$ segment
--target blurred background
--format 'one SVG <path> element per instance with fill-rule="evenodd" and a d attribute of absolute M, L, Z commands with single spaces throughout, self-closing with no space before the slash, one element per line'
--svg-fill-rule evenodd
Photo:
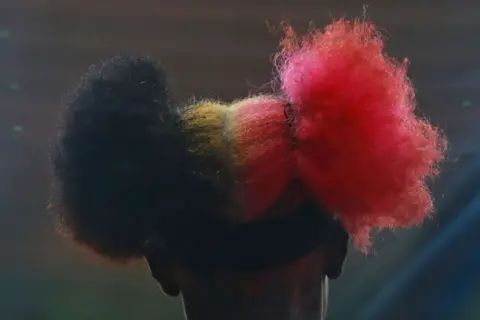
<path fill-rule="evenodd" d="M 377 235 L 373 253 L 367 256 L 352 250 L 347 263 L 345 275 L 332 283 L 329 319 L 388 320 L 442 319 L 465 320 L 480 319 L 480 308 L 477 303 L 480 297 L 480 255 L 476 245 L 480 242 L 480 158 L 478 154 L 480 127 L 480 3 L 468 0 L 372 0 L 365 2 L 353 0 L 144 0 L 0 0 L 0 300 L 0 319 L 10 320 L 183 319 L 179 300 L 165 298 L 150 279 L 148 271 L 141 262 L 123 267 L 112 266 L 55 235 L 52 220 L 44 210 L 50 181 L 46 144 L 54 133 L 57 114 L 66 93 L 71 91 L 90 65 L 118 53 L 149 53 L 161 60 L 170 74 L 175 98 L 180 101 L 196 96 L 228 100 L 263 91 L 272 73 L 271 55 L 275 52 L 279 38 L 268 28 L 286 19 L 304 31 L 312 20 L 318 27 L 330 22 L 333 17 L 354 17 L 362 15 L 364 5 L 368 4 L 368 17 L 387 31 L 389 53 L 399 58 L 407 57 L 411 60 L 410 74 L 417 88 L 420 111 L 445 131 L 451 142 L 450 153 L 441 178 L 434 185 L 438 214 L 421 229 Z"/>

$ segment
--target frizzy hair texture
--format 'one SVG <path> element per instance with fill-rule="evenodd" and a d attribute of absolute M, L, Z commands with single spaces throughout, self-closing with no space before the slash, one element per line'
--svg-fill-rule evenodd
<path fill-rule="evenodd" d="M 62 232 L 71 236 L 79 243 L 84 244 L 103 256 L 120 261 L 142 256 L 142 244 L 147 237 L 155 235 L 163 217 L 179 212 L 195 212 L 201 215 L 199 201 L 195 201 L 195 208 L 188 208 L 193 203 L 183 200 L 195 197 L 207 201 L 221 197 L 216 195 L 208 179 L 191 174 L 194 161 L 179 127 L 179 115 L 172 109 L 165 75 L 161 66 L 146 57 L 119 56 L 106 61 L 98 67 L 92 67 L 73 94 L 63 114 L 59 136 L 54 147 L 52 158 L 57 179 L 50 209 L 58 218 Z"/>
<path fill-rule="evenodd" d="M 238 100 L 229 105 L 207 100 L 179 109 L 171 106 L 164 74 L 158 65 L 145 58 L 117 57 L 90 71 L 67 107 L 54 158 L 59 194 L 54 207 L 65 227 L 77 241 L 110 258 L 124 259 L 141 255 L 141 243 L 158 230 L 164 215 L 214 214 L 223 214 L 240 221 L 261 219 L 268 208 L 285 196 L 285 191 L 294 181 L 302 185 L 302 194 L 291 199 L 292 204 L 309 198 L 338 218 L 360 249 L 368 248 L 370 231 L 374 229 L 407 227 L 422 222 L 432 211 L 432 200 L 426 181 L 436 175 L 439 162 L 443 159 L 446 143 L 439 131 L 414 113 L 415 103 L 414 91 L 406 73 L 406 65 L 385 55 L 382 38 L 370 22 L 337 20 L 322 31 L 313 31 L 305 37 L 299 37 L 288 26 L 281 50 L 274 60 L 282 92 Z"/>

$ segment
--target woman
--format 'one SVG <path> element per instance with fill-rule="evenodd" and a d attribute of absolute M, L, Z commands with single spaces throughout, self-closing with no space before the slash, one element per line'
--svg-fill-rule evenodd
<path fill-rule="evenodd" d="M 105 257 L 121 262 L 143 257 L 165 293 L 172 296 L 182 295 L 188 320 L 205 319 L 323 319 L 326 311 L 327 278 L 334 279 L 340 275 L 350 237 L 361 250 L 368 250 L 370 230 L 375 229 L 407 227 L 421 222 L 432 211 L 432 200 L 425 181 L 437 173 L 437 166 L 443 157 L 445 142 L 437 130 L 414 114 L 414 91 L 406 75 L 406 66 L 384 55 L 382 38 L 370 22 L 340 20 L 329 25 L 323 32 L 314 31 L 301 39 L 287 26 L 281 52 L 275 58 L 280 90 L 270 95 L 253 96 L 227 105 L 214 101 L 202 101 L 183 108 L 172 107 L 165 75 L 159 65 L 144 57 L 116 57 L 90 70 L 67 105 L 54 155 L 58 192 L 51 205 L 67 234 Z"/>

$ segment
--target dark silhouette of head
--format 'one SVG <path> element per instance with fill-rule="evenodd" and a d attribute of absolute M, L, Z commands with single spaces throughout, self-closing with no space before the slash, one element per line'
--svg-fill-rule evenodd
<path fill-rule="evenodd" d="M 406 75 L 405 66 L 385 56 L 381 39 L 370 22 L 333 22 L 324 32 L 315 31 L 299 41 L 290 27 L 276 60 L 282 90 L 274 94 L 250 97 L 228 105 L 214 101 L 202 101 L 181 107 L 172 103 L 165 74 L 160 65 L 146 57 L 118 56 L 90 69 L 64 110 L 60 132 L 52 155 L 57 181 L 51 209 L 59 219 L 63 232 L 105 257 L 121 262 L 143 257 L 165 293 L 174 296 L 182 294 L 189 319 L 320 319 L 326 310 L 327 278 L 336 279 L 341 273 L 350 237 L 359 248 L 367 250 L 370 229 L 404 227 L 422 221 L 433 205 L 424 180 L 436 174 L 436 166 L 443 156 L 445 141 L 434 127 L 414 115 L 413 90 Z"/>

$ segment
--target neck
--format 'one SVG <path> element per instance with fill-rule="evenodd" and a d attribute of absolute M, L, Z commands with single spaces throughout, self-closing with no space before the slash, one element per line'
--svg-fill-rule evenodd
<path fill-rule="evenodd" d="M 299 290 L 288 295 L 283 294 L 273 293 L 264 299 L 248 299 L 219 294 L 215 295 L 211 294 L 204 294 L 200 296 L 190 296 L 184 295 L 185 314 L 188 320 L 223 320 L 227 319 L 232 320 L 320 320 L 324 319 L 325 297 L 318 291 L 315 295 L 311 292 L 307 293 L 303 293 Z M 324 282 L 320 287 L 324 286 Z"/>
<path fill-rule="evenodd" d="M 327 286 L 326 278 L 318 268 L 318 265 L 308 263 L 298 263 L 291 268 L 253 276 L 235 277 L 195 278 L 186 289 L 185 286 L 182 291 L 185 309 L 188 320 L 322 320 L 326 308 Z"/>

